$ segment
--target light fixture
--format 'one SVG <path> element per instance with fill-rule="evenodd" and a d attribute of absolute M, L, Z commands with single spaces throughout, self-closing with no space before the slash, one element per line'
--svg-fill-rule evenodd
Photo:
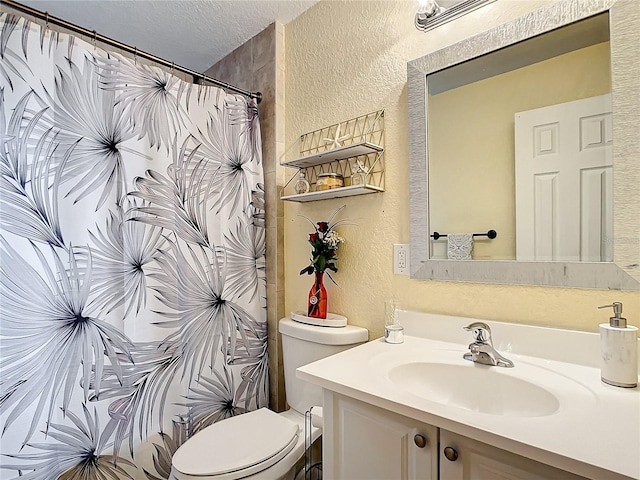
<path fill-rule="evenodd" d="M 427 24 L 427 22 L 442 13 L 445 9 L 438 4 L 436 0 L 418 0 L 418 10 L 415 16 L 415 24 L 417 29 L 423 29 L 422 26 Z"/>
<path fill-rule="evenodd" d="M 485 5 L 496 0 L 439 0 L 418 0 L 418 10 L 415 16 L 415 24 L 416 28 L 423 31 L 427 31 Z"/>

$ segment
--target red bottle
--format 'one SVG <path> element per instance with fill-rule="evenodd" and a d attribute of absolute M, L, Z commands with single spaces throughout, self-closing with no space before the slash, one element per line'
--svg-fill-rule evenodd
<path fill-rule="evenodd" d="M 308 302 L 308 310 L 307 317 L 326 319 L 327 315 L 327 293 L 323 283 L 323 278 L 324 272 L 316 271 L 315 274 L 315 281 L 309 293 Z"/>

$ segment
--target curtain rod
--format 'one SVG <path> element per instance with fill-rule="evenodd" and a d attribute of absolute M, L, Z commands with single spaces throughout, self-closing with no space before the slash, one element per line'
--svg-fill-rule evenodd
<path fill-rule="evenodd" d="M 140 50 L 106 36 L 99 34 L 94 30 L 93 31 L 66 21 L 48 14 L 11 0 L 0 0 L 0 4 L 5 4 L 14 9 L 45 21 L 47 24 L 51 23 L 93 39 L 125 51 L 136 56 L 142 57 L 153 62 L 182 72 L 192 76 L 195 84 L 200 80 L 208 82 L 227 90 L 255 99 L 258 104 L 262 101 L 262 92 L 251 92 L 194 71 L 185 67 L 177 65 L 173 63 L 149 53 Z"/>

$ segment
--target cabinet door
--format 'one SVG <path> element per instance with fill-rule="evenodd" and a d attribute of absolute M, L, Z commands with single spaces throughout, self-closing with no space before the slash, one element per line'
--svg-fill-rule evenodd
<path fill-rule="evenodd" d="M 440 430 L 440 451 L 439 456 L 441 480 L 587 480 L 583 477 L 578 476 L 483 443 L 460 436 L 444 430 Z"/>
<path fill-rule="evenodd" d="M 325 479 L 346 480 L 437 480 L 437 432 L 436 428 L 402 416 L 338 394 L 325 393 L 325 430 L 323 434 L 323 473 Z"/>

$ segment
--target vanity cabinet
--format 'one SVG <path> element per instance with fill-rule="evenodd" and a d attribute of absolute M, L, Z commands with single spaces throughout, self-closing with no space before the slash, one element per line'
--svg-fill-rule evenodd
<path fill-rule="evenodd" d="M 542 480 L 583 480 L 587 479 L 469 438 L 435 427 L 378 407 L 332 392 L 324 390 L 323 473 L 326 480 Z"/>
<path fill-rule="evenodd" d="M 437 428 L 371 405 L 346 397 L 326 392 L 324 404 L 323 460 L 323 479 L 328 480 L 334 479 L 349 480 L 438 480 L 438 436 Z"/>
<path fill-rule="evenodd" d="M 585 477 L 578 476 L 489 445 L 440 429 L 439 465 L 439 478 L 443 480 L 581 480 L 586 480 Z"/>

